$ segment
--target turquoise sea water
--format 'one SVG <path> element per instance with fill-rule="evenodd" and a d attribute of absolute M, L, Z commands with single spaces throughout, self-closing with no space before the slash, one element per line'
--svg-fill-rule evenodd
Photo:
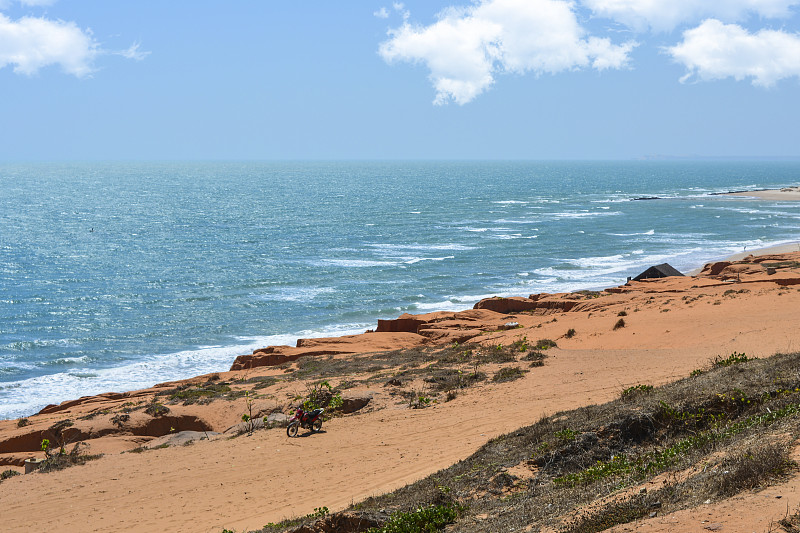
<path fill-rule="evenodd" d="M 799 240 L 800 204 L 709 196 L 713 192 L 795 185 L 800 179 L 799 162 L 323 162 L 307 163 L 0 164 L 0 419 L 31 414 L 43 406 L 87 394 L 144 387 L 160 382 L 229 368 L 235 356 L 269 344 L 293 344 L 297 338 L 359 332 L 375 326 L 376 320 L 411 313 L 469 308 L 483 296 L 568 291 L 617 285 L 651 265 L 667 261 L 683 272 L 738 251 Z M 660 200 L 630 201 L 641 196 L 660 196 Z"/>

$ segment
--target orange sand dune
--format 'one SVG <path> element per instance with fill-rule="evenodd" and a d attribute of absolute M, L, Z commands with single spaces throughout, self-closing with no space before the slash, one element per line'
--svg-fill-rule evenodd
<path fill-rule="evenodd" d="M 332 512 L 370 495 L 391 490 L 465 458 L 493 436 L 533 423 L 543 415 L 616 398 L 624 387 L 639 383 L 660 384 L 686 376 L 691 370 L 704 366 L 711 357 L 737 351 L 760 357 L 800 348 L 800 270 L 796 266 L 800 253 L 708 266 L 700 276 L 636 282 L 595 295 L 539 295 L 529 299 L 530 310 L 508 314 L 482 310 L 461 314 L 433 314 L 381 326 L 384 332 L 399 330 L 412 345 L 433 345 L 450 342 L 454 331 L 488 345 L 512 342 L 524 336 L 531 340 L 549 338 L 559 342 L 544 365 L 517 381 L 503 384 L 484 383 L 461 394 L 454 401 L 415 411 L 392 402 L 385 390 L 374 390 L 373 410 L 330 420 L 323 433 L 290 440 L 280 428 L 231 439 L 225 437 L 138 454 L 117 452 L 153 438 L 148 435 L 111 435 L 94 441 L 93 448 L 107 451 L 102 459 L 59 472 L 14 477 L 0 483 L 3 531 L 219 531 L 223 528 L 252 529 L 326 505 Z M 705 509 L 676 513 L 634 525 L 644 531 L 701 531 L 703 518 L 724 523 L 724 531 L 752 531 L 764 523 L 738 518 L 753 513 L 777 519 L 800 502 L 797 477 L 784 485 L 755 494 L 746 494 Z M 216 401 L 193 413 L 213 429 L 237 423 L 242 403 Z M 318 340 L 306 347 L 323 352 L 338 345 L 337 359 L 376 349 L 373 340 L 386 338 L 378 332 L 327 344 Z M 85 413 L 102 405 L 119 406 L 124 398 L 82 402 L 30 418 L 33 427 L 45 427 L 53 421 Z M 303 387 L 296 382 L 269 390 L 273 397 L 257 401 L 285 407 Z M 282 374 L 270 365 L 221 374 L 224 379 Z M 0 423 L 0 444 L 10 436 L 26 434 L 13 420 Z M 613 329 L 623 310 L 625 327 Z M 768 498 L 774 493 L 783 496 L 778 505 Z M 503 329 L 512 320 L 523 327 Z M 571 328 L 577 332 L 571 339 L 563 336 Z"/>

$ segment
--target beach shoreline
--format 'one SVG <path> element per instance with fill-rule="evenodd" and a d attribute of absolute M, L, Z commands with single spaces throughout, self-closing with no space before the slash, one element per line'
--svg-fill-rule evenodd
<path fill-rule="evenodd" d="M 89 515 L 95 531 L 218 531 L 223 528 L 249 530 L 292 516 L 304 516 L 323 504 L 334 512 L 369 496 L 393 490 L 466 458 L 490 439 L 556 412 L 619 398 L 620 390 L 641 383 L 660 385 L 685 377 L 714 357 L 737 352 L 760 358 L 800 347 L 796 324 L 800 317 L 800 251 L 763 265 L 756 256 L 741 262 L 718 262 L 696 277 L 679 276 L 629 283 L 586 294 L 562 293 L 487 299 L 467 311 L 405 315 L 379 323 L 375 331 L 351 336 L 300 341 L 297 346 L 266 347 L 242 359 L 241 369 L 162 384 L 150 389 L 85 397 L 46 408 L 21 424 L 16 420 L 0 421 L 0 464 L 20 472 L 24 458 L 44 456 L 38 445 L 50 427 L 69 419 L 74 442 L 84 440 L 102 458 L 55 474 L 15 476 L 0 483 L 6 526 L 16 530 L 36 530 L 58 521 L 66 529 L 80 530 Z M 422 377 L 406 377 L 410 369 L 425 368 L 403 358 L 456 346 L 491 351 L 518 343 L 534 343 L 546 338 L 558 345 L 548 350 L 546 360 L 509 384 L 489 379 L 463 390 L 448 401 Z M 254 419 L 288 413 L 318 380 L 325 380 L 342 392 L 350 406 L 362 402 L 352 413 L 326 421 L 324 431 L 304 439 L 288 439 L 283 429 L 260 430 L 231 439 L 252 398 Z M 48 492 L 48 506 L 30 514 L 55 477 L 69 491 Z M 482 364 L 488 376 L 521 364 L 518 360 Z M 429 400 L 428 408 L 410 409 L 408 394 L 421 395 Z M 306 473 L 295 466 L 315 456 L 323 467 Z M 176 444 L 188 431 L 199 436 L 191 448 Z M 375 364 L 390 352 L 400 359 L 386 367 Z M 154 500 L 150 487 L 159 482 L 159 497 Z M 150 446 L 155 448 L 144 453 L 129 453 Z M 170 411 L 158 415 L 159 404 Z M 328 374 L 341 367 L 345 374 Z"/>
<path fill-rule="evenodd" d="M 723 261 L 738 261 L 750 255 L 757 256 L 776 254 L 781 254 L 800 251 L 800 240 L 777 245 L 747 250 L 746 248 L 741 252 L 716 258 L 711 258 L 703 265 L 689 271 L 686 275 L 692 276 L 697 274 L 702 271 L 704 265 L 708 263 Z M 738 191 L 715 194 L 715 196 L 726 196 L 744 199 L 775 200 L 796 202 L 800 201 L 800 186 L 796 187 L 788 187 L 780 189 L 766 189 L 750 191 Z"/>
<path fill-rule="evenodd" d="M 765 200 L 788 201 L 800 201 L 800 186 L 788 187 L 778 189 L 768 189 L 748 191 L 737 191 L 719 194 L 721 196 L 726 196 Z"/>

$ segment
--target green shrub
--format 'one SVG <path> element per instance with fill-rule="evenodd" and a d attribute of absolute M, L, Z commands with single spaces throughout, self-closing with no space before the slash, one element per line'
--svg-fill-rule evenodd
<path fill-rule="evenodd" d="M 557 343 L 555 341 L 548 339 L 540 339 L 536 342 L 535 349 L 538 350 L 546 350 L 553 347 L 557 347 Z"/>
<path fill-rule="evenodd" d="M 624 400 L 633 398 L 641 394 L 646 394 L 652 392 L 654 388 L 652 385 L 640 384 L 626 388 L 622 391 L 621 398 Z"/>
<path fill-rule="evenodd" d="M 557 439 L 563 443 L 567 443 L 573 441 L 578 435 L 578 433 L 569 428 L 565 428 L 565 429 L 558 431 L 554 433 Z"/>
<path fill-rule="evenodd" d="M 327 409 L 323 415 L 323 420 L 328 420 L 333 417 L 334 411 L 343 405 L 343 399 L 340 392 L 335 391 L 327 380 L 322 380 L 313 385 L 309 390 L 308 394 L 303 402 L 302 407 L 304 411 L 308 411 L 320 408 Z"/>
<path fill-rule="evenodd" d="M 432 505 L 428 507 L 419 508 L 411 512 L 403 512 L 399 511 L 392 514 L 389 520 L 382 526 L 378 528 L 370 528 L 366 533 L 424 533 L 440 531 L 447 525 L 453 523 L 463 509 L 459 506 L 443 505 Z"/>
<path fill-rule="evenodd" d="M 566 333 L 564 336 L 565 338 L 570 339 L 574 337 L 576 333 L 576 331 L 574 328 L 570 328 Z"/>
<path fill-rule="evenodd" d="M 527 351 L 529 347 L 527 337 L 523 336 L 522 338 L 518 340 L 513 342 L 511 346 L 514 351 L 523 352 Z"/>
<path fill-rule="evenodd" d="M 615 324 L 613 328 L 613 330 L 617 330 L 626 326 L 624 319 L 620 318 Z"/>
<path fill-rule="evenodd" d="M 735 352 L 726 358 L 722 358 L 722 356 L 718 356 L 712 361 L 713 366 L 718 367 L 726 367 L 742 363 L 756 359 L 757 358 L 751 358 L 746 355 L 747 354 Z"/>
<path fill-rule="evenodd" d="M 315 508 L 313 513 L 309 513 L 305 518 L 315 519 L 322 518 L 329 514 L 329 510 L 326 506 L 322 506 L 324 507 Z"/>

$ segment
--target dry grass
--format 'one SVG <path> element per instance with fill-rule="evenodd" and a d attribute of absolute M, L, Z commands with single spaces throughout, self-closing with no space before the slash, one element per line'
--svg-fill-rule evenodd
<path fill-rule="evenodd" d="M 655 508 L 661 514 L 729 497 L 743 491 L 754 490 L 783 478 L 796 467 L 788 458 L 792 443 L 800 434 L 800 353 L 746 361 L 739 357 L 729 366 L 714 365 L 700 373 L 666 386 L 636 391 L 612 402 L 554 414 L 534 424 L 493 439 L 468 458 L 429 477 L 395 491 L 357 503 L 347 512 L 373 516 L 451 502 L 467 506 L 453 528 L 460 532 L 508 531 L 549 526 L 565 531 L 592 532 L 649 515 Z M 666 473 L 669 481 L 658 491 L 639 493 L 638 486 Z M 511 475 L 527 468 L 529 476 Z"/>

